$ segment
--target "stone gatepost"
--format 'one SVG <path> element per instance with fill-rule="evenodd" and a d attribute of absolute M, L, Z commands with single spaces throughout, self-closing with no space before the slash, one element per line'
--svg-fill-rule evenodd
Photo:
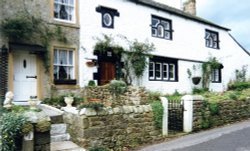
<path fill-rule="evenodd" d="M 183 103 L 184 107 L 183 120 L 183 128 L 184 132 L 188 133 L 191 132 L 192 132 L 193 128 L 193 105 L 194 101 L 202 101 L 205 99 L 201 96 L 197 95 L 194 96 L 190 95 L 186 95 L 181 98 L 181 99 Z"/>
<path fill-rule="evenodd" d="M 27 117 L 29 122 L 31 122 L 34 128 L 34 131 L 30 132 L 28 135 L 24 136 L 23 142 L 22 151 L 50 151 L 50 129 L 51 127 L 50 118 L 45 112 L 41 111 L 29 111 L 24 113 L 24 116 Z"/>
<path fill-rule="evenodd" d="M 160 97 L 160 99 L 164 109 L 163 114 L 163 120 L 162 125 L 163 123 L 162 128 L 162 134 L 163 136 L 167 136 L 168 134 L 168 101 L 166 97 Z"/>

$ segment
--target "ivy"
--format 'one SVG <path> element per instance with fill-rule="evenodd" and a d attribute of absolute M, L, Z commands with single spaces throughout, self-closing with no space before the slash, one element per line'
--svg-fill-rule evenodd
<path fill-rule="evenodd" d="M 160 129 L 162 128 L 163 116 L 164 109 L 161 102 L 159 101 L 155 101 L 151 103 L 151 105 L 154 117 L 153 115 L 153 117 L 156 128 Z"/>
<path fill-rule="evenodd" d="M 24 12 L 19 12 L 18 14 L 14 15 L 15 17 L 5 19 L 1 22 L 0 27 L 2 33 L 9 41 L 16 42 L 22 42 L 26 41 L 42 45 L 43 46 L 47 49 L 47 52 L 41 56 L 44 62 L 44 66 L 46 70 L 47 72 L 48 70 L 50 65 L 49 50 L 49 45 L 52 40 L 57 40 L 62 42 L 67 43 L 67 37 L 66 39 L 65 34 L 62 30 L 60 26 L 56 26 L 56 25 L 53 27 L 47 22 L 38 17 L 35 17 L 30 14 L 26 11 Z"/>
<path fill-rule="evenodd" d="M 218 61 L 216 57 L 210 57 L 206 63 L 205 61 L 202 65 L 202 84 L 203 88 L 209 88 L 209 85 L 211 76 L 213 69 L 219 69 L 221 67 L 221 63 Z"/>
<path fill-rule="evenodd" d="M 133 40 L 135 41 L 130 42 L 130 46 L 129 50 L 127 54 L 129 63 L 132 65 L 133 71 L 136 77 L 138 78 L 142 77 L 143 74 L 148 64 L 147 59 L 147 58 L 151 56 L 150 53 L 153 49 L 154 51 L 154 45 L 151 43 L 150 43 L 147 41 L 143 43 L 144 42 L 138 42 L 138 40 Z"/>
<path fill-rule="evenodd" d="M 121 36 L 128 44 L 128 48 L 127 50 L 118 44 L 114 43 L 114 37 L 103 34 L 103 39 L 97 38 L 96 39 L 97 41 L 94 47 L 94 53 L 96 54 L 100 53 L 103 54 L 108 51 L 111 51 L 115 53 L 115 54 L 122 55 L 122 56 L 124 60 L 124 71 L 125 69 L 124 79 L 123 79 L 127 84 L 131 84 L 133 77 L 132 79 L 133 73 L 136 77 L 137 78 L 141 78 L 148 64 L 147 59 L 147 58 L 151 56 L 149 53 L 155 49 L 153 44 L 148 42 L 148 41 L 143 42 L 139 42 L 138 40 L 131 41 L 129 40 L 125 37 Z"/>

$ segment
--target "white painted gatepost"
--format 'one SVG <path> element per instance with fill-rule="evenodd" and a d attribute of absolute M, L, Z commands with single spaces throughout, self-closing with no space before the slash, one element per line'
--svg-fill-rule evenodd
<path fill-rule="evenodd" d="M 197 100 L 201 101 L 205 99 L 202 96 L 198 95 L 186 95 L 181 98 L 181 102 L 183 105 L 183 131 L 187 133 L 192 132 L 193 128 L 193 102 Z M 168 115 L 169 117 L 168 108 L 168 99 L 165 97 L 160 97 L 160 99 L 162 103 L 164 110 L 163 115 L 162 130 L 162 134 L 163 136 L 167 136 L 168 134 Z"/>

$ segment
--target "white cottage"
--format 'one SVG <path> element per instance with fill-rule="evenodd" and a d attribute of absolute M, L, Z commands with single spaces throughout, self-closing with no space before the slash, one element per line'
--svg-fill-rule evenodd
<path fill-rule="evenodd" d="M 154 91 L 158 91 L 166 93 L 172 93 L 176 91 L 181 92 L 190 92 L 195 85 L 191 81 L 187 72 L 188 69 L 192 69 L 195 64 L 196 68 L 196 74 L 201 75 L 201 63 L 208 61 L 209 57 L 216 57 L 221 64 L 221 67 L 213 71 L 211 77 L 210 90 L 215 91 L 222 91 L 226 89 L 229 81 L 235 79 L 235 69 L 241 69 L 243 65 L 247 65 L 247 70 L 250 71 L 250 55 L 230 34 L 230 29 L 221 26 L 196 16 L 195 15 L 195 1 L 191 0 L 186 4 L 191 6 L 184 6 L 185 9 L 191 8 L 188 13 L 180 10 L 154 1 L 144 0 L 94 0 L 96 1 L 89 0 L 80 3 L 79 7 L 80 13 L 80 43 L 82 50 L 80 50 L 80 86 L 83 87 L 87 85 L 89 80 L 95 80 L 99 85 L 104 84 L 109 81 L 116 78 L 116 71 L 119 67 L 118 63 L 120 58 L 112 54 L 102 55 L 94 55 L 94 46 L 96 42 L 95 37 L 102 37 L 103 34 L 110 35 L 122 35 L 132 40 L 145 41 L 145 39 L 154 44 L 156 49 L 152 52 L 153 57 L 148 59 L 149 65 L 139 83 L 149 89 Z M 98 65 L 94 67 L 89 67 L 85 64 L 91 59 L 96 59 Z M 200 82 L 196 87 L 202 86 Z M 133 84 L 139 84 L 136 80 Z M 250 76 L 250 72 L 248 72 L 248 77 Z"/>
<path fill-rule="evenodd" d="M 2 33 L 6 30 L 1 30 L 0 35 L 0 100 L 4 100 L 4 96 L 7 91 L 14 91 L 14 102 L 19 103 L 26 103 L 31 98 L 36 98 L 40 100 L 45 98 L 63 94 L 67 91 L 78 91 L 87 85 L 92 79 L 99 85 L 106 84 L 112 80 L 121 78 L 125 60 L 122 56 L 114 54 L 111 50 L 106 50 L 106 54 L 94 53 L 94 47 L 97 42 L 96 37 L 102 38 L 105 35 L 111 35 L 115 38 L 115 42 L 127 49 L 129 45 L 120 38 L 122 36 L 132 41 L 136 39 L 140 42 L 147 40 L 155 45 L 155 49 L 152 53 L 153 57 L 147 59 L 148 65 L 143 75 L 139 80 L 134 79 L 132 84 L 137 85 L 144 86 L 148 89 L 165 93 L 182 92 L 189 92 L 195 87 L 201 87 L 201 82 L 196 85 L 194 85 L 187 71 L 189 68 L 193 76 L 201 76 L 201 64 L 207 61 L 209 57 L 216 57 L 221 64 L 218 69 L 213 70 L 209 85 L 210 90 L 217 91 L 222 91 L 226 89 L 229 81 L 235 79 L 235 69 L 241 69 L 244 65 L 248 71 L 246 76 L 250 78 L 250 54 L 229 34 L 230 30 L 226 28 L 196 16 L 195 5 L 195 0 L 180 0 L 186 5 L 180 6 L 185 12 L 178 8 L 178 3 L 175 3 L 173 7 L 155 1 L 144 0 L 40 0 L 24 3 L 4 0 L 3 9 L 0 10 L 3 15 L 0 19 L 1 23 L 6 19 L 18 19 L 19 12 L 25 12 L 36 18 L 40 18 L 45 21 L 42 25 L 50 28 L 51 31 L 60 28 L 64 36 L 55 38 L 50 40 L 48 45 L 44 44 L 39 37 L 36 31 L 31 32 L 31 37 L 24 36 L 21 38 L 9 37 Z M 27 22 L 30 24 L 30 20 L 23 20 Z M 193 69 L 194 65 L 196 69 L 194 73 Z M 44 33 L 48 32 L 46 27 Z M 171 2 L 169 0 L 163 2 Z"/>
<path fill-rule="evenodd" d="M 192 7 L 190 13 L 187 13 L 178 9 L 154 1 L 144 0 L 97 0 L 93 1 L 88 1 L 80 2 L 80 22 L 81 26 L 80 33 L 80 43 L 84 51 L 80 51 L 80 58 L 81 62 L 80 69 L 80 86 L 86 86 L 89 80 L 96 80 L 98 84 L 103 84 L 103 80 L 107 82 L 115 78 L 115 73 L 117 69 L 117 61 L 122 61 L 114 56 L 107 56 L 94 55 L 93 48 L 96 42 L 93 37 L 102 37 L 103 34 L 110 35 L 122 35 L 132 40 L 136 38 L 139 42 L 147 40 L 155 45 L 156 50 L 152 52 L 153 57 L 149 59 L 149 65 L 140 81 L 140 85 L 154 91 L 159 91 L 168 93 L 172 93 L 176 91 L 181 92 L 190 92 L 194 86 L 191 81 L 187 72 L 188 69 L 192 69 L 195 64 L 196 68 L 196 74 L 201 74 L 201 63 L 208 61 L 209 57 L 216 57 L 218 61 L 222 64 L 220 68 L 213 72 L 210 85 L 210 90 L 217 91 L 222 91 L 226 89 L 229 81 L 235 79 L 235 69 L 241 69 L 243 65 L 248 65 L 247 68 L 250 72 L 250 55 L 229 33 L 230 29 L 221 26 L 201 18 L 195 16 L 195 4 L 194 0 L 190 1 Z M 87 67 L 85 63 L 91 59 L 96 59 L 98 66 L 94 67 Z M 138 84 L 138 81 L 133 84 Z M 250 75 L 248 71 L 248 78 Z"/>

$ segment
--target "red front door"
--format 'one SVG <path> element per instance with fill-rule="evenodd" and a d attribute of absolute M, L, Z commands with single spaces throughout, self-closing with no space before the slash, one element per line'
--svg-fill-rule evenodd
<path fill-rule="evenodd" d="M 116 72 L 115 67 L 115 63 L 109 62 L 101 62 L 99 63 L 100 67 L 100 85 L 104 85 L 108 83 L 112 80 L 115 79 Z"/>

